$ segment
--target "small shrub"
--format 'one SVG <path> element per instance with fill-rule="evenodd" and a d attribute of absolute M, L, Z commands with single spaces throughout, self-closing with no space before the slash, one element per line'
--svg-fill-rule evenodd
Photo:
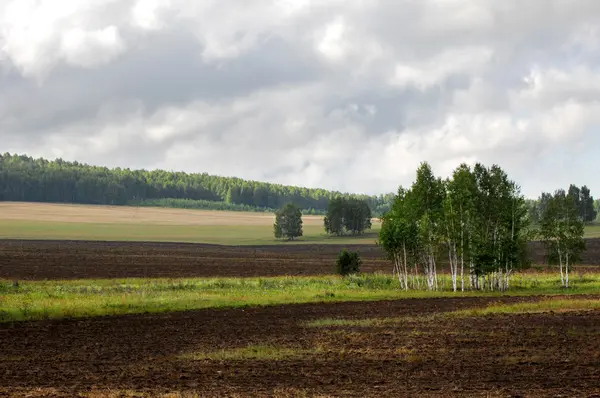
<path fill-rule="evenodd" d="M 348 252 L 345 248 L 339 255 L 336 264 L 336 269 L 338 274 L 344 276 L 359 273 L 362 262 L 358 253 L 356 252 Z"/>

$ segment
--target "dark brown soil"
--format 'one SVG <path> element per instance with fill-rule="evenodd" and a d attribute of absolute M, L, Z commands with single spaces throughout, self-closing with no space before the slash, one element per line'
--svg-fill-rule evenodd
<path fill-rule="evenodd" d="M 200 244 L 127 242 L 71 241 L 25 241 L 8 240 L 0 242 L 0 278 L 31 280 L 50 279 L 107 278 L 140 277 L 206 277 L 227 276 L 238 277 L 292 275 L 320 275 L 333 273 L 336 256 L 342 249 L 357 250 L 364 261 L 362 271 L 367 272 L 379 271 L 390 272 L 392 268 L 380 248 L 374 245 L 343 246 L 339 245 L 224 246 Z M 588 265 L 600 265 L 600 239 L 589 239 L 587 243 L 587 250 L 583 255 L 582 263 Z M 531 250 L 535 264 L 544 264 L 544 249 L 540 243 L 531 243 Z"/>
<path fill-rule="evenodd" d="M 164 314 L 0 324 L 0 396 L 129 396 L 135 392 L 153 395 L 190 392 L 203 396 L 446 396 L 600 397 L 600 311 L 538 314 L 456 319 L 426 317 L 433 313 L 487 305 L 493 301 L 509 302 L 536 298 L 489 298 L 421 299 L 375 302 L 291 305 L 262 308 L 194 311 Z M 0 278 L 29 279 L 64 279 L 83 278 L 311 275 L 332 273 L 336 255 L 343 246 L 321 245 L 288 245 L 264 247 L 230 247 L 192 244 L 103 242 L 4 241 L 0 243 Z M 282 360 L 241 360 L 233 361 L 180 359 L 180 354 L 228 349 L 260 344 L 303 349 L 303 356 Z M 413 316 L 399 324 L 386 326 L 310 328 L 302 325 L 305 320 L 340 317 L 354 319 Z M 359 250 L 364 260 L 363 271 L 389 271 L 389 264 L 376 246 L 347 247 Z M 593 266 L 600 263 L 600 240 L 589 240 L 584 262 Z M 535 256 L 541 256 L 542 248 L 532 243 Z"/>
<path fill-rule="evenodd" d="M 486 305 L 493 301 L 512 302 L 538 298 L 500 298 L 417 299 L 375 302 L 293 305 L 262 308 L 194 311 L 161 315 L 146 315 L 6 324 L 0 325 L 0 395 L 29 396 L 41 395 L 72 396 L 83 393 L 95 393 L 99 397 L 125 391 L 156 395 L 174 392 L 194 392 L 202 396 L 314 396 L 447 396 L 516 397 L 594 396 L 600 392 L 600 311 L 537 314 L 455 319 L 431 319 L 428 314 Z M 193 360 L 177 358 L 180 354 L 228 349 L 258 344 L 270 344 L 282 347 L 295 347 L 313 351 L 297 358 L 282 360 Z M 304 321 L 330 317 L 357 319 L 414 316 L 397 324 L 378 327 L 342 327 L 312 328 L 304 326 Z"/>
<path fill-rule="evenodd" d="M 226 276 L 239 277 L 293 275 L 318 275 L 335 273 L 335 257 L 344 248 L 359 251 L 364 261 L 362 269 L 366 272 L 391 270 L 390 265 L 377 246 L 298 245 L 264 246 L 228 246 L 197 244 L 125 242 L 69 241 L 0 241 L 0 278 L 6 278 L 27 280 L 56 279 L 145 277 L 207 277 Z"/>

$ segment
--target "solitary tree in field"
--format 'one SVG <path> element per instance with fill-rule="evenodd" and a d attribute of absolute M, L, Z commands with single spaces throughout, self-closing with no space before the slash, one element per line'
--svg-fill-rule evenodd
<path fill-rule="evenodd" d="M 324 223 L 325 231 L 329 234 L 340 236 L 344 234 L 344 201 L 342 197 L 337 197 L 330 200 L 328 206 L 327 214 L 324 218 Z"/>
<path fill-rule="evenodd" d="M 569 287 L 569 272 L 574 262 L 578 261 L 580 254 L 585 248 L 585 242 L 583 238 L 584 232 L 584 221 L 579 215 L 578 202 L 573 196 L 574 192 L 571 188 L 569 195 L 563 190 L 557 190 L 551 198 L 541 218 L 540 227 L 540 234 L 546 246 L 547 250 L 549 263 L 558 263 L 560 271 L 562 285 L 567 288 Z"/>
<path fill-rule="evenodd" d="M 284 207 L 275 213 L 274 233 L 275 237 L 279 239 L 284 238 L 288 240 L 292 240 L 297 237 L 303 236 L 302 219 L 302 214 L 300 209 L 292 204 L 286 204 Z"/>

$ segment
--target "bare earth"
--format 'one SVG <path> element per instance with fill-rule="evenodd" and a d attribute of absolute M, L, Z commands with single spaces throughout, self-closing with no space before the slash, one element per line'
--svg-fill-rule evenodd
<path fill-rule="evenodd" d="M 0 324 L 0 396 L 119 397 L 190 393 L 208 397 L 316 396 L 403 397 L 600 397 L 600 311 L 588 311 L 453 318 L 432 318 L 428 315 L 498 303 L 536 300 L 540 297 L 498 297 L 480 298 L 412 299 L 374 302 L 302 304 L 255 308 L 187 311 L 168 314 L 152 314 Z M 278 246 L 227 246 L 172 243 L 0 240 L 0 278 L 17 279 L 297 275 L 329 274 L 341 246 L 330 245 Z M 142 208 L 0 203 L 0 220 L 37 220 L 100 223 L 120 223 L 232 225 L 271 225 L 273 215 Z M 267 344 L 279 349 L 297 350 L 298 355 L 281 359 L 189 359 L 188 355 Z M 407 317 L 394 324 L 363 327 L 354 326 L 310 328 L 304 322 L 324 318 L 366 319 Z M 349 247 L 361 251 L 366 272 L 391 269 L 379 248 L 373 245 Z M 591 239 L 583 259 L 589 265 L 600 264 L 600 239 Z M 539 260 L 543 249 L 537 243 L 531 247 Z"/>
<path fill-rule="evenodd" d="M 345 248 L 358 251 L 363 259 L 362 272 L 391 272 L 391 265 L 380 248 L 375 245 L 348 245 L 326 244 L 242 246 L 230 246 L 183 243 L 129 242 L 68 241 L 38 241 L 0 240 L 0 278 L 28 280 L 145 277 L 237 277 L 333 274 L 337 255 Z M 597 272 L 600 261 L 600 239 L 588 239 L 587 250 L 583 255 L 584 267 L 578 267 L 576 272 Z M 530 245 L 536 263 L 543 263 L 544 249 L 540 243 Z M 443 271 L 447 266 L 441 261 L 440 266 Z"/>
<path fill-rule="evenodd" d="M 600 311 L 531 314 L 455 319 L 451 318 L 431 319 L 427 315 L 501 302 L 531 301 L 537 298 L 493 298 L 420 299 L 374 302 L 290 305 L 260 308 L 190 311 L 181 313 L 22 323 L 0 325 L 2 348 L 0 352 L 0 392 L 14 396 L 101 396 L 141 396 L 120 394 L 125 391 L 152 396 L 170 393 L 194 393 L 204 397 L 320 396 L 351 397 L 599 397 L 600 390 Z M 280 348 L 303 350 L 300 356 L 280 359 L 187 359 L 181 355 L 232 349 L 265 344 Z M 411 316 L 397 324 L 375 327 L 307 327 L 304 321 L 334 317 L 357 319 Z"/>

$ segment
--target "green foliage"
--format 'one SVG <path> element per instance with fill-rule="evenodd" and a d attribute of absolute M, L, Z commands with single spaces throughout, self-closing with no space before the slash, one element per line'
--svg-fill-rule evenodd
<path fill-rule="evenodd" d="M 152 199 L 132 201 L 127 204 L 132 206 L 149 207 L 177 208 L 184 209 L 211 210 L 226 211 L 255 212 L 273 212 L 273 209 L 259 207 L 250 205 L 238 204 L 234 204 L 229 202 L 223 201 L 195 200 L 189 199 L 166 198 L 162 198 L 158 199 Z"/>
<path fill-rule="evenodd" d="M 303 225 L 302 216 L 302 211 L 291 203 L 284 206 L 284 207 L 275 213 L 274 234 L 276 238 L 281 239 L 293 240 L 295 238 L 303 235 L 302 223 Z"/>
<path fill-rule="evenodd" d="M 570 189 L 568 194 L 563 190 L 557 190 L 548 202 L 540 221 L 540 229 L 539 233 L 547 248 L 548 260 L 550 264 L 558 264 L 560 268 L 561 280 L 565 287 L 569 287 L 569 282 L 568 273 L 571 269 L 573 264 L 580 260 L 580 253 L 585 250 L 584 229 L 584 221 L 580 216 L 580 205 L 578 201 L 578 193 L 575 189 Z M 563 266 L 565 273 L 563 276 Z"/>
<path fill-rule="evenodd" d="M 350 252 L 345 249 L 338 255 L 336 263 L 336 270 L 338 274 L 343 276 L 355 274 L 359 274 L 362 261 L 358 252 Z"/>
<path fill-rule="evenodd" d="M 596 201 L 591 194 L 590 189 L 586 186 L 579 187 L 571 183 L 566 193 L 571 199 L 577 212 L 577 215 L 584 223 L 588 224 L 596 221 L 600 207 L 600 201 Z M 543 192 L 537 200 L 531 200 L 527 201 L 528 212 L 530 220 L 533 224 L 538 225 L 541 221 L 542 216 L 546 210 L 547 206 L 553 195 L 549 193 Z"/>
<path fill-rule="evenodd" d="M 345 198 L 356 197 L 367 202 L 370 208 L 379 214 L 387 209 L 392 199 L 392 195 L 369 196 L 344 194 L 320 189 L 312 189 L 209 175 L 205 173 L 197 174 L 159 170 L 135 170 L 116 168 L 112 169 L 73 162 L 67 162 L 61 159 L 51 161 L 7 153 L 0 156 L 0 201 L 18 201 L 117 205 L 136 204 L 157 200 L 160 205 L 181 205 L 181 202 L 167 202 L 168 199 L 199 201 L 194 204 L 198 208 L 211 208 L 205 201 L 215 202 L 215 207 L 227 210 L 237 210 L 237 206 L 246 206 L 261 209 L 277 209 L 289 202 L 314 214 L 323 214 L 326 210 L 330 199 L 341 196 Z"/>
<path fill-rule="evenodd" d="M 442 249 L 448 253 L 453 289 L 457 291 L 459 275 L 461 290 L 465 288 L 464 272 L 467 267 L 469 287 L 478 289 L 484 286 L 488 288 L 507 289 L 510 274 L 529 265 L 526 249 L 530 236 L 526 214 L 527 208 L 518 186 L 510 180 L 501 168 L 495 165 L 489 168 L 477 163 L 473 169 L 464 164 L 457 168 L 450 179 L 444 181 L 435 177 L 428 163 L 422 163 L 417 171 L 417 178 L 409 191 L 400 187 L 392 208 L 384 217 L 378 243 L 394 262 L 394 273 L 398 275 L 402 288 L 419 288 L 418 265 L 425 274 L 427 286 L 433 290 L 438 289 L 437 262 Z"/>
<path fill-rule="evenodd" d="M 372 227 L 371 219 L 372 213 L 367 201 L 353 197 L 349 198 L 338 197 L 330 200 L 324 222 L 325 231 L 329 234 L 340 236 L 348 232 L 354 235 L 359 235 L 364 233 L 368 229 Z"/>

